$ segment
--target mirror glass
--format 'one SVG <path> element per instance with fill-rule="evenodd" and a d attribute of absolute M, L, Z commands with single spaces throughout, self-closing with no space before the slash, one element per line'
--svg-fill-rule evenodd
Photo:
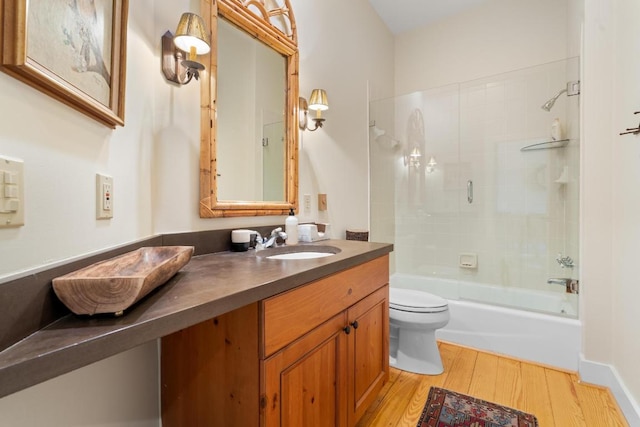
<path fill-rule="evenodd" d="M 286 57 L 219 16 L 218 22 L 217 93 L 217 201 L 243 200 L 248 201 L 286 201 L 285 187 L 286 181 L 286 143 L 285 132 L 287 77 L 286 71 L 287 61 Z"/>

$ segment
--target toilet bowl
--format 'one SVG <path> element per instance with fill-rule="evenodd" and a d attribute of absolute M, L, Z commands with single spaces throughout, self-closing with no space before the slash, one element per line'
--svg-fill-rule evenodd
<path fill-rule="evenodd" d="M 448 304 L 446 299 L 421 291 L 391 287 L 390 295 L 390 365 L 398 369 L 421 374 L 436 375 L 441 374 L 444 370 L 435 336 L 436 330 L 445 326 L 449 320 Z"/>

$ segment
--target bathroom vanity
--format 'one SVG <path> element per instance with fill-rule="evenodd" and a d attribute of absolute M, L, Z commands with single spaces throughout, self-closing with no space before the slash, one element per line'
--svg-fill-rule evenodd
<path fill-rule="evenodd" d="M 378 257 L 228 312 L 162 338 L 162 418 L 163 426 L 353 426 L 376 397 L 388 377 L 388 278 L 388 254 Z M 309 261 L 292 261 L 300 266 Z M 270 260 L 274 264 L 293 262 Z"/>
<path fill-rule="evenodd" d="M 340 249 L 339 253 L 325 258 L 302 260 L 278 260 L 257 256 L 268 251 L 228 252 L 230 229 L 212 231 L 161 235 L 19 278 L 0 286 L 0 302 L 7 321 L 0 326 L 0 391 L 2 397 L 154 340 L 199 326 L 223 322 L 230 331 L 224 338 L 231 337 L 232 327 L 243 332 L 237 336 L 254 346 L 253 354 L 240 351 L 229 353 L 229 343 L 222 339 L 226 362 L 217 364 L 213 375 L 199 375 L 197 379 L 210 383 L 220 392 L 228 390 L 231 380 L 248 390 L 254 388 L 255 421 L 249 425 L 257 425 L 261 413 L 259 384 L 256 380 L 270 359 L 280 352 L 289 358 L 300 336 L 312 337 L 311 329 L 321 331 L 325 323 L 336 322 L 335 316 L 360 316 L 361 305 L 355 304 L 384 286 L 388 280 L 388 270 L 372 269 L 368 266 L 386 264 L 393 245 L 381 243 L 329 240 L 322 243 Z M 119 316 L 75 316 L 57 300 L 51 289 L 51 279 L 142 247 L 176 245 L 194 246 L 196 250 L 190 261 L 173 277 Z M 356 333 L 335 338 L 341 352 L 337 360 L 344 362 L 345 346 L 357 345 L 366 330 L 359 326 Z M 197 353 L 221 355 L 212 350 L 220 346 L 211 339 Z M 198 402 L 202 393 L 189 400 L 191 407 L 213 406 L 212 402 Z M 342 378 L 337 390 L 343 394 L 349 383 Z M 250 323 L 245 313 L 255 316 L 269 315 Z M 246 328 L 233 318 L 239 318 L 253 329 Z M 363 390 L 362 383 L 353 383 L 356 391 Z M 375 279 L 373 288 L 363 277 Z M 315 297 L 306 294 L 302 289 L 309 289 Z M 341 363 L 339 373 L 348 372 Z M 356 380 L 369 377 L 359 375 L 356 370 Z M 317 244 L 299 245 L 316 248 Z M 315 341 L 311 337 L 303 346 Z M 349 325 L 345 317 L 343 328 Z M 346 401 L 340 394 L 339 402 Z"/>

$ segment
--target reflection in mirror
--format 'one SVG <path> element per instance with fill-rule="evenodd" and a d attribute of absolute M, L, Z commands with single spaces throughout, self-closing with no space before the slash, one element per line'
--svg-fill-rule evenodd
<path fill-rule="evenodd" d="M 218 19 L 218 44 L 217 163 L 218 200 L 285 201 L 285 174 L 284 125 L 286 102 L 286 58 L 280 54 L 223 19 Z"/>
<path fill-rule="evenodd" d="M 285 148 L 284 121 L 266 124 L 264 127 L 262 144 L 263 148 L 263 190 L 264 200 L 285 200 L 285 183 L 283 176 L 285 169 Z"/>

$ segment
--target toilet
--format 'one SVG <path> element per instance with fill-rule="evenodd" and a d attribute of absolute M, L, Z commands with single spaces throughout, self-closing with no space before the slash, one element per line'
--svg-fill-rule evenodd
<path fill-rule="evenodd" d="M 435 331 L 445 326 L 449 320 L 448 300 L 422 291 L 390 287 L 390 365 L 398 369 L 420 374 L 435 375 L 441 374 L 444 370 L 438 347 L 435 338 Z"/>

